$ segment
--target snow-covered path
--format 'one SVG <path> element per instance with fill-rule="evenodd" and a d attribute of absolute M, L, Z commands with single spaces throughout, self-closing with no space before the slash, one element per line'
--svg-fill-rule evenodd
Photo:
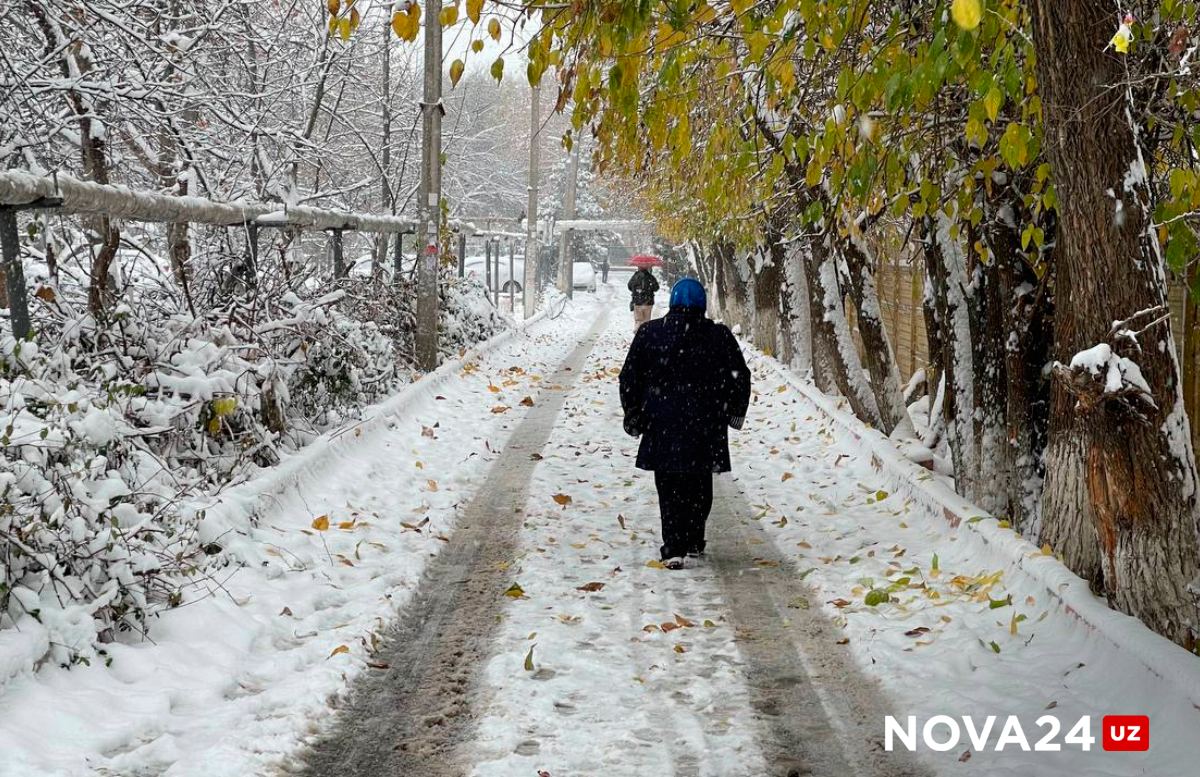
<path fill-rule="evenodd" d="M 289 763 L 305 739 L 319 731 L 330 714 L 329 704 L 358 674 L 378 672 L 371 651 L 413 594 L 426 563 L 445 548 L 459 521 L 461 508 L 484 482 L 490 466 L 531 404 L 555 389 L 548 377 L 596 319 L 600 309 L 594 299 L 584 299 L 556 320 L 544 320 L 467 360 L 438 383 L 413 386 L 399 406 L 384 402 L 373 425 L 351 426 L 296 454 L 302 479 L 293 484 L 281 482 L 275 469 L 237 488 L 220 512 L 232 530 L 220 533 L 219 544 L 247 563 L 218 570 L 209 591 L 187 591 L 184 606 L 166 612 L 151 624 L 150 642 L 132 638 L 107 646 L 111 664 L 0 675 L 0 777 L 68 776 L 97 774 L 232 777 L 263 774 Z M 0 670 L 20 645 L 21 633 L 9 632 L 0 646 Z"/>
<path fill-rule="evenodd" d="M 857 671 L 845 653 L 832 654 L 816 641 L 832 627 L 816 610 L 791 612 L 787 607 L 810 592 L 752 517 L 755 511 L 729 476 L 718 477 L 707 561 L 680 573 L 656 565 L 659 540 L 657 505 L 652 478 L 631 466 L 637 443 L 623 434 L 616 379 L 630 339 L 628 316 L 620 316 L 597 345 L 580 388 L 572 395 L 535 475 L 526 512 L 523 546 L 510 574 L 525 596 L 507 603 L 494 657 L 484 671 L 483 713 L 475 739 L 460 748 L 460 762 L 473 777 L 561 774 L 780 775 L 911 774 L 898 758 L 880 770 L 865 742 L 878 737 L 883 710 L 878 689 Z"/>
<path fill-rule="evenodd" d="M 883 708 L 879 689 L 856 669 L 846 652 L 829 653 L 831 622 L 818 612 L 787 609 L 811 593 L 752 517 L 754 510 L 729 478 L 722 478 L 714 513 L 710 559 L 696 569 L 671 573 L 657 564 L 658 522 L 652 479 L 631 467 L 636 442 L 622 433 L 616 385 L 631 329 L 629 314 L 615 314 L 593 349 L 588 342 L 568 359 L 553 380 L 565 384 L 564 370 L 578 375 L 561 408 L 542 403 L 519 427 L 466 515 L 478 522 L 472 531 L 457 534 L 421 586 L 430 592 L 383 652 L 383 664 L 416 667 L 412 673 L 394 669 L 364 683 L 332 734 L 319 743 L 310 760 L 310 775 L 441 773 L 497 777 L 523 775 L 617 774 L 734 775 L 744 774 L 893 775 L 918 774 L 893 757 L 885 766 L 865 743 L 878 739 Z"/>
<path fill-rule="evenodd" d="M 657 565 L 658 521 L 652 477 L 632 468 L 636 442 L 622 433 L 616 376 L 631 337 L 629 314 L 615 310 L 597 343 L 574 353 L 569 366 L 579 371 L 549 432 L 541 449 L 511 450 L 494 465 L 521 482 L 502 493 L 525 501 L 496 504 L 486 492 L 477 496 L 512 521 L 485 539 L 489 560 L 437 581 L 468 585 L 472 605 L 441 612 L 453 648 L 462 634 L 483 634 L 447 664 L 418 651 L 401 651 L 418 671 L 435 675 L 425 694 L 387 695 L 387 682 L 368 686 L 367 703 L 349 708 L 332 739 L 321 742 L 307 775 L 430 773 L 479 777 L 666 774 L 683 776 L 972 774 L 1025 775 L 1186 773 L 1200 747 L 1189 731 L 1199 721 L 1185 694 L 1093 634 L 1006 559 L 903 496 L 889 494 L 862 447 L 847 438 L 764 357 L 749 353 L 756 389 L 746 431 L 732 435 L 735 473 L 718 478 L 707 560 L 681 573 Z M 1061 752 L 993 751 L 1004 719 L 993 730 L 988 748 L 972 752 L 966 739 L 950 752 L 923 751 L 921 762 L 883 749 L 884 715 L 1018 715 L 1030 745 L 1046 732 L 1035 722 L 1050 709 L 1062 720 Z M 1079 715 L 1091 715 L 1096 738 L 1101 714 L 1149 713 L 1158 737 L 1153 755 L 1083 752 L 1062 739 Z M 420 716 L 401 725 L 361 725 L 390 709 L 392 722 L 415 710 Z M 863 601 L 877 590 L 883 603 Z"/>

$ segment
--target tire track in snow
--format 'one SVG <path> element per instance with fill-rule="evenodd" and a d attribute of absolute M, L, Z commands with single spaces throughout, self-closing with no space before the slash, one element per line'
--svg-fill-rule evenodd
<path fill-rule="evenodd" d="M 555 777 L 658 775 L 665 777 L 727 777 L 769 774 L 755 744 L 753 710 L 743 683 L 733 630 L 725 625 L 720 587 L 711 568 L 674 572 L 646 565 L 659 554 L 658 518 L 652 478 L 633 469 L 635 442 L 622 431 L 616 375 L 630 339 L 628 314 L 621 314 L 592 353 L 582 384 L 573 392 L 535 475 L 522 536 L 523 557 L 514 575 L 525 585 L 528 597 L 508 603 L 496 650 L 485 674 L 491 689 L 475 741 L 464 748 L 474 761 L 473 777 L 530 777 L 543 771 Z M 522 670 L 522 657 L 536 644 L 536 671 Z M 567 505 L 554 504 L 553 495 L 564 490 L 573 498 Z"/>
<path fill-rule="evenodd" d="M 312 746 L 302 773 L 311 777 L 363 777 L 387 774 L 403 775 L 434 774 L 445 777 L 461 773 L 462 766 L 454 763 L 455 746 L 469 737 L 473 719 L 472 701 L 476 673 L 490 655 L 502 594 L 508 582 L 506 565 L 512 558 L 536 461 L 531 457 L 544 446 L 587 357 L 608 322 L 607 310 L 599 316 L 583 339 L 548 380 L 539 401 L 527 412 L 462 517 L 447 547 L 431 561 L 414 598 L 376 659 L 390 668 L 364 677 L 339 715 L 332 731 Z"/>
<path fill-rule="evenodd" d="M 795 775 L 877 777 L 915 777 L 928 773 L 898 753 L 884 753 L 882 743 L 883 717 L 891 711 L 877 682 L 860 672 L 846 648 L 832 647 L 837 629 L 817 606 L 808 606 L 814 593 L 762 529 L 750 519 L 754 509 L 733 482 L 716 479 L 713 516 L 709 524 L 709 562 L 717 572 L 746 671 L 752 702 L 763 728 L 760 744 L 776 775 Z"/>

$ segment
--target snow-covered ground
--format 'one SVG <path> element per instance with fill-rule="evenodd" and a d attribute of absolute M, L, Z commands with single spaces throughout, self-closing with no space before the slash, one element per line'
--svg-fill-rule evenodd
<path fill-rule="evenodd" d="M 306 475 L 299 485 L 258 504 L 252 527 L 249 510 L 221 517 L 245 532 L 221 538 L 226 550 L 256 561 L 251 567 L 227 567 L 209 596 L 162 614 L 151 626 L 151 641 L 108 645 L 109 664 L 63 670 L 50 667 L 12 679 L 0 692 L 0 776 L 101 774 L 256 775 L 293 752 L 328 714 L 328 702 L 360 672 L 369 671 L 370 650 L 377 635 L 409 598 L 428 558 L 437 553 L 454 526 L 458 506 L 467 500 L 524 409 L 522 398 L 538 396 L 541 374 L 557 364 L 595 317 L 595 302 L 585 297 L 555 321 L 543 320 L 463 366 L 455 375 L 415 395 L 388 423 L 363 431 L 354 425 L 298 454 Z M 256 484 L 266 493 L 278 484 L 278 474 L 268 470 Z M 244 494 L 256 490 L 253 481 L 237 489 Z"/>
<path fill-rule="evenodd" d="M 726 620 L 719 586 L 712 576 L 670 572 L 657 565 L 659 537 L 656 496 L 652 476 L 632 468 L 636 442 L 623 433 L 617 379 L 632 332 L 627 311 L 614 319 L 589 359 L 587 369 L 568 400 L 531 484 L 521 551 L 512 568 L 512 577 L 525 593 L 507 606 L 494 657 L 485 670 L 483 698 L 490 699 L 474 744 L 467 747 L 474 777 L 513 777 L 539 774 L 684 774 L 725 775 L 769 773 L 755 738 L 755 723 L 733 629 Z"/>
<path fill-rule="evenodd" d="M 869 452 L 843 434 L 818 408 L 797 393 L 765 357 L 753 356 L 756 395 L 746 433 L 733 440 L 735 467 L 741 488 L 761 510 L 753 517 L 765 526 L 820 593 L 818 605 L 841 624 L 855 657 L 885 686 L 899 715 L 916 715 L 919 724 L 935 715 L 998 717 L 988 750 L 968 754 L 967 735 L 953 752 L 925 755 L 941 772 L 988 775 L 1194 775 L 1200 758 L 1200 714 L 1187 693 L 1200 680 L 1200 660 L 1193 664 L 1190 676 L 1159 677 L 1148 671 L 1136 655 L 1121 650 L 1092 631 L 1048 594 L 1044 584 L 1016 568 L 1015 559 L 981 540 L 969 528 L 952 529 L 944 517 L 888 491 L 887 481 L 871 466 Z M 1092 715 L 1091 735 L 1097 738 L 1089 753 L 1067 743 L 1060 752 L 1025 752 L 1017 744 L 993 751 L 1007 715 L 1018 715 L 1031 748 L 1049 730 L 1035 721 L 1047 713 L 1057 716 L 1063 727 L 1052 740 L 1060 744 L 1082 715 Z M 1101 746 L 1100 717 L 1107 714 L 1150 715 L 1152 748 L 1148 753 L 1106 753 Z M 1187 654 L 1138 625 L 1143 649 Z M 887 592 L 887 602 L 870 607 L 865 601 L 872 590 Z"/>
<path fill-rule="evenodd" d="M 1178 678 L 1159 678 L 1066 612 L 1044 589 L 970 531 L 951 529 L 944 517 L 888 492 L 885 480 L 870 464 L 869 455 L 783 379 L 774 362 L 747 352 L 755 377 L 755 397 L 744 433 L 733 433 L 733 486 L 750 510 L 724 517 L 715 510 L 709 540 L 730 520 L 760 528 L 812 587 L 812 595 L 786 606 L 821 611 L 835 627 L 805 647 L 813 657 L 848 648 L 863 672 L 881 683 L 896 716 L 916 716 L 918 729 L 933 715 L 997 717 L 986 749 L 972 753 L 964 726 L 961 744 L 945 754 L 922 749 L 922 759 L 936 773 L 998 776 L 1191 774 L 1200 755 L 1200 716 Z M 723 591 L 706 565 L 675 574 L 650 566 L 659 544 L 653 481 L 631 467 L 636 443 L 621 432 L 616 376 L 628 342 L 625 320 L 615 318 L 548 446 L 530 492 L 522 554 L 514 560 L 513 577 L 525 594 L 509 603 L 481 697 L 488 700 L 476 742 L 466 747 L 476 777 L 605 773 L 725 775 L 771 773 L 761 740 L 766 724 L 751 706 L 748 661 Z M 1100 742 L 1103 714 L 1149 714 L 1154 738 L 1150 753 L 1105 753 Z M 1057 715 L 1059 752 L 1024 752 L 1018 743 L 993 752 L 1009 715 L 1017 715 L 1030 748 L 1049 731 L 1037 718 Z M 1092 751 L 1084 753 L 1066 737 L 1082 714 L 1091 716 Z M 844 742 L 844 747 L 877 748 L 885 730 L 882 716 L 866 724 L 875 741 Z M 821 691 L 834 696 L 859 692 L 847 678 L 827 678 Z M 1144 630 L 1144 643 L 1163 649 L 1163 640 Z"/>
<path fill-rule="evenodd" d="M 769 773 L 779 763 L 765 732 L 779 725 L 763 707 L 753 639 L 729 595 L 728 572 L 715 561 L 732 527 L 758 548 L 744 576 L 794 567 L 809 589 L 771 613 L 782 621 L 821 620 L 800 646 L 805 668 L 842 654 L 885 691 L 887 705 L 899 716 L 997 715 L 992 747 L 1008 714 L 1019 715 L 1030 746 L 1045 733 L 1035 719 L 1053 713 L 1062 723 L 1059 744 L 1081 714 L 1093 715 L 1092 736 L 1099 738 L 1100 715 L 1149 714 L 1153 733 L 1150 753 L 1084 753 L 1067 742 L 1061 752 L 1025 752 L 1018 746 L 968 753 L 968 744 L 922 757 L 935 773 L 994 776 L 1193 774 L 1200 759 L 1200 714 L 1186 695 L 1191 677 L 1160 678 L 1073 617 L 995 544 L 890 490 L 868 454 L 765 358 L 749 353 L 756 393 L 744 432 L 732 434 L 735 474 L 725 477 L 710 532 L 710 560 L 678 573 L 657 566 L 658 525 L 652 478 L 631 466 L 636 442 L 622 433 L 616 377 L 630 337 L 630 316 L 618 307 L 569 396 L 533 474 L 518 553 L 504 569 L 520 587 L 502 601 L 493 657 L 481 670 L 475 733 L 458 745 L 478 777 L 667 774 L 721 777 Z M 9 684 L 0 697 L 0 775 L 99 774 L 248 775 L 286 761 L 329 720 L 331 699 L 371 667 L 374 639 L 410 597 L 427 559 L 438 551 L 530 398 L 595 319 L 597 302 L 584 295 L 561 318 L 536 325 L 407 403 L 389 425 L 325 450 L 328 466 L 265 510 L 238 545 L 241 556 L 258 551 L 263 565 L 237 570 L 213 596 L 168 613 L 154 625 L 155 644 L 113 645 L 111 666 L 42 671 Z M 811 673 L 815 716 L 865 688 L 848 674 Z M 876 749 L 885 723 L 865 720 L 870 739 L 841 736 L 842 751 Z M 1144 645 L 1160 650 L 1162 640 L 1146 631 Z M 868 755 L 877 764 L 891 758 L 874 750 Z"/>

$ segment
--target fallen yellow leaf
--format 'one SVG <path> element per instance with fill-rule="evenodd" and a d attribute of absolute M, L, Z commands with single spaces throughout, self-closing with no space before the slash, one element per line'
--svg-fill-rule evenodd
<path fill-rule="evenodd" d="M 328 530 L 330 523 L 328 515 L 323 515 L 314 519 L 311 524 L 312 528 L 318 531 L 324 531 Z"/>

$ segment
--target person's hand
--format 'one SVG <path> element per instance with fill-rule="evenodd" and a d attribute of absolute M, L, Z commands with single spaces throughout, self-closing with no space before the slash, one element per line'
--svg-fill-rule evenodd
<path fill-rule="evenodd" d="M 743 426 L 745 420 L 744 416 L 736 416 L 730 418 L 729 423 L 730 427 L 737 430 L 741 430 Z"/>

